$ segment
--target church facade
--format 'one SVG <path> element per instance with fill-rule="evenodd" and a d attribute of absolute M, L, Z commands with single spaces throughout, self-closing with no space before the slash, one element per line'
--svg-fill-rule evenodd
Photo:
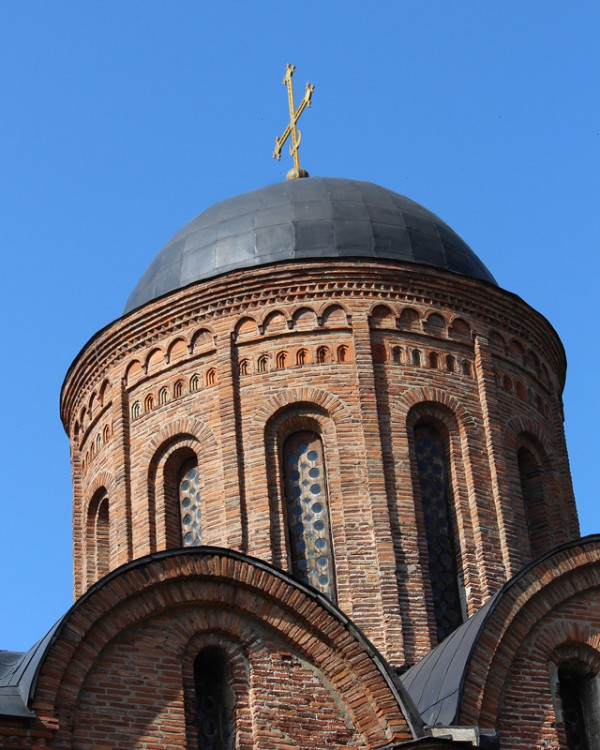
<path fill-rule="evenodd" d="M 563 429 L 562 398 L 567 360 L 552 325 L 522 300 L 501 287 L 465 242 L 433 213 L 385 188 L 347 179 L 307 178 L 274 185 L 215 204 L 189 224 L 156 256 L 127 303 L 125 314 L 91 338 L 70 367 L 61 392 L 61 416 L 72 447 L 75 605 L 27 655 L 0 651 L 0 747 L 251 749 L 424 747 L 594 748 L 600 736 L 600 536 L 580 538 Z"/>

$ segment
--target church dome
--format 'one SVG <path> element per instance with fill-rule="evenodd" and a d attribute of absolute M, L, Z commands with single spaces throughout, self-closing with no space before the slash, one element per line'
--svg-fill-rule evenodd
<path fill-rule="evenodd" d="M 233 270 L 261 266 L 281 261 L 334 258 L 372 258 L 428 265 L 495 284 L 495 279 L 479 258 L 453 230 L 434 214 L 410 199 L 373 183 L 337 178 L 309 178 L 281 182 L 230 198 L 211 206 L 180 230 L 156 256 L 130 295 L 124 312 L 135 309 L 158 297 L 197 281 L 208 279 Z"/>

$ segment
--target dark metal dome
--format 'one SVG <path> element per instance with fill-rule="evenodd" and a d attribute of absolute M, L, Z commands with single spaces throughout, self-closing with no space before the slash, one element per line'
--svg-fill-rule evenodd
<path fill-rule="evenodd" d="M 336 178 L 309 178 L 281 182 L 234 197 L 213 205 L 185 226 L 156 256 L 127 300 L 126 313 L 164 294 L 200 280 L 211 278 L 232 270 L 259 266 L 281 261 L 343 257 L 376 258 L 429 265 L 496 284 L 495 279 L 478 257 L 454 231 L 434 214 L 412 200 L 372 183 Z"/>

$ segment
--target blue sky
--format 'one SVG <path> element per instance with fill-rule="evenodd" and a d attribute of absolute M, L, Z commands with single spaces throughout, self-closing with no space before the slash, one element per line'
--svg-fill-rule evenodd
<path fill-rule="evenodd" d="M 128 294 L 153 256 L 186 221 L 217 200 L 282 179 L 291 163 L 271 160 L 274 138 L 286 126 L 287 104 L 282 80 L 286 62 L 295 62 L 298 91 L 308 79 L 316 85 L 312 108 L 303 116 L 302 164 L 313 174 L 371 180 L 418 200 L 443 218 L 476 250 L 503 287 L 520 295 L 549 319 L 565 343 L 569 364 L 565 396 L 566 430 L 583 534 L 600 530 L 593 448 L 600 416 L 594 379 L 600 365 L 596 284 L 599 269 L 598 216 L 600 189 L 599 4 L 595 2 L 443 0 L 248 2 L 203 3 L 189 0 L 4 0 L 0 5 L 0 229 L 2 268 L 3 366 L 0 370 L 2 493 L 0 497 L 0 648 L 27 649 L 71 604 L 71 499 L 68 443 L 58 417 L 59 389 L 69 364 L 94 332 L 120 315 Z"/>

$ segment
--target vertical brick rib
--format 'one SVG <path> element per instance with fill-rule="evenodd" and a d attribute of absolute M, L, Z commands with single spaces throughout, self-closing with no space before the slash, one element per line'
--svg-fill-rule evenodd
<path fill-rule="evenodd" d="M 116 448 L 114 455 L 121 458 L 121 463 L 115 466 L 115 497 L 110 499 L 111 526 L 115 527 L 116 531 L 110 535 L 117 542 L 117 549 L 111 552 L 111 569 L 132 559 L 131 506 L 131 474 L 130 437 L 129 433 L 130 419 L 129 399 L 124 380 L 120 384 L 120 391 L 117 395 L 117 406 L 114 427 L 114 433 Z"/>
<path fill-rule="evenodd" d="M 73 491 L 73 576 L 73 591 L 75 600 L 84 592 L 87 566 L 89 563 L 85 558 L 84 542 L 86 535 L 83 507 L 82 472 L 80 452 L 72 440 L 71 456 Z"/>
<path fill-rule="evenodd" d="M 226 545 L 232 549 L 247 551 L 247 517 L 244 493 L 244 465 L 241 423 L 239 386 L 237 374 L 236 347 L 231 335 L 224 332 L 221 336 L 217 351 L 217 365 L 219 381 L 219 407 L 224 484 L 223 500 L 225 517 Z"/>
<path fill-rule="evenodd" d="M 507 578 L 515 574 L 523 564 L 522 556 L 518 551 L 518 545 L 512 537 L 515 526 L 511 498 L 514 494 L 506 470 L 506 459 L 504 452 L 503 417 L 494 407 L 496 403 L 493 393 L 496 388 L 492 363 L 492 358 L 486 337 L 477 334 L 475 338 L 475 369 L 482 412 L 485 437 L 485 451 L 487 455 L 491 478 L 492 491 L 495 507 L 504 571 L 489 571 L 488 581 L 497 589 Z M 482 525 L 482 545 L 480 549 L 484 552 L 488 544 L 495 544 L 495 539 L 485 540 L 490 530 Z"/>
<path fill-rule="evenodd" d="M 395 555 L 391 537 L 391 528 L 383 460 L 383 449 L 371 347 L 371 336 L 367 314 L 353 316 L 353 332 L 356 363 L 356 373 L 363 431 L 365 455 L 365 472 L 364 503 L 370 510 L 371 528 L 364 528 L 361 535 L 366 545 L 367 538 L 372 544 L 372 553 L 376 558 L 376 568 L 379 572 L 379 581 L 371 583 L 373 609 L 378 609 L 370 616 L 379 617 L 383 627 L 369 629 L 373 637 L 379 631 L 384 651 L 392 662 L 402 660 L 402 631 L 399 608 L 399 593 L 397 588 Z M 374 595 L 378 588 L 380 593 L 379 598 Z M 387 617 L 383 618 L 383 611 Z"/>

